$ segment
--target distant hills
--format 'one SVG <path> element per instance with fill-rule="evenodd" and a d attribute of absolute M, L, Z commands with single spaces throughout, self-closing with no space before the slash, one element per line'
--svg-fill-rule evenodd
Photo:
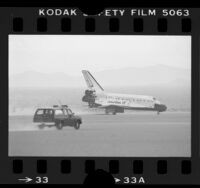
<path fill-rule="evenodd" d="M 168 66 L 161 65 L 157 65 L 155 66 L 151 66 L 143 68 L 128 68 L 112 70 L 108 70 L 96 73 L 96 78 L 100 78 L 98 79 L 99 81 L 101 77 L 101 84 L 103 85 L 107 85 L 112 86 L 112 84 L 118 86 L 137 86 L 150 85 L 171 84 L 173 85 L 186 84 L 190 82 L 190 71 L 186 69 L 176 68 Z"/>
<path fill-rule="evenodd" d="M 106 70 L 98 72 L 90 72 L 102 86 L 114 86 L 112 87 L 119 86 L 131 86 L 160 85 L 160 84 L 176 86 L 177 85 L 190 85 L 191 74 L 189 69 L 177 68 L 163 65 L 158 65 L 141 68 L 129 67 L 130 68 L 114 69 Z M 28 71 L 18 74 L 10 75 L 9 80 L 9 85 L 12 87 L 86 87 L 86 85 L 83 76 L 80 70 L 80 76 L 74 77 L 62 72 L 58 73 L 42 73 L 34 71 Z"/>
<path fill-rule="evenodd" d="M 11 87 L 65 87 L 80 86 L 80 78 L 73 77 L 68 75 L 64 73 L 42 73 L 34 71 L 28 71 L 23 73 L 12 75 L 9 79 L 9 83 Z"/>

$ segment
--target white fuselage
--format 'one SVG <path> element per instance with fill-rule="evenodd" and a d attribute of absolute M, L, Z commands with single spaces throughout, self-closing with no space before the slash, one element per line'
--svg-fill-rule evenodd
<path fill-rule="evenodd" d="M 151 96 L 137 95 L 132 95 L 113 93 L 99 92 L 94 95 L 96 95 L 95 99 L 95 103 L 102 106 L 108 106 L 113 105 L 121 107 L 128 109 L 129 108 L 145 108 L 154 109 L 155 104 L 160 104 L 160 102 L 155 99 L 155 98 Z"/>

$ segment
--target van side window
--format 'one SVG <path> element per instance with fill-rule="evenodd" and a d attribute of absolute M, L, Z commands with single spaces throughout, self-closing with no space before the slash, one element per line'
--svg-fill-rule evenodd
<path fill-rule="evenodd" d="M 45 110 L 38 110 L 37 113 L 37 115 L 42 115 L 44 111 Z"/>
<path fill-rule="evenodd" d="M 53 110 L 48 110 L 48 114 L 51 115 L 53 114 Z"/>
<path fill-rule="evenodd" d="M 47 110 L 44 110 L 44 114 L 47 115 L 49 111 L 50 110 L 45 109 Z"/>
<path fill-rule="evenodd" d="M 55 115 L 63 115 L 64 114 L 62 110 L 58 109 L 56 110 L 55 111 Z"/>

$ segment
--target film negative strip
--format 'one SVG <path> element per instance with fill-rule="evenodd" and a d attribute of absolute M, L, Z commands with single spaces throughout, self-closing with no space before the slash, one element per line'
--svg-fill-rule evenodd
<path fill-rule="evenodd" d="M 94 15 L 90 15 L 79 7 L 74 6 L 64 7 L 60 6 L 56 7 L 2 7 L 0 9 L 0 52 L 1 116 L 0 137 L 1 141 L 0 170 L 0 183 L 5 184 L 73 184 L 108 183 L 122 185 L 150 185 L 154 184 L 185 185 L 199 185 L 200 181 L 199 98 L 199 39 L 200 27 L 199 22 L 200 8 L 152 8 L 144 7 L 105 7 L 99 12 Z"/>

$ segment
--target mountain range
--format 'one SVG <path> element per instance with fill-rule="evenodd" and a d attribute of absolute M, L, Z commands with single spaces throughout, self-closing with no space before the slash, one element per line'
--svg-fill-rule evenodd
<path fill-rule="evenodd" d="M 160 84 L 176 86 L 177 85 L 190 85 L 191 75 L 190 70 L 186 69 L 167 66 L 159 64 L 161 65 L 150 66 L 148 67 L 135 68 L 137 67 L 131 67 L 119 69 L 113 69 L 96 72 L 90 72 L 100 84 L 102 87 L 107 86 L 111 86 L 115 87 L 116 86 L 120 87 L 125 86 L 131 86 L 160 85 Z M 63 72 L 49 73 L 44 73 L 33 71 L 26 71 L 26 72 L 15 74 L 9 76 L 9 86 L 12 87 L 72 87 L 86 87 L 86 85 L 83 76 L 80 70 L 80 76 L 71 76 Z"/>

